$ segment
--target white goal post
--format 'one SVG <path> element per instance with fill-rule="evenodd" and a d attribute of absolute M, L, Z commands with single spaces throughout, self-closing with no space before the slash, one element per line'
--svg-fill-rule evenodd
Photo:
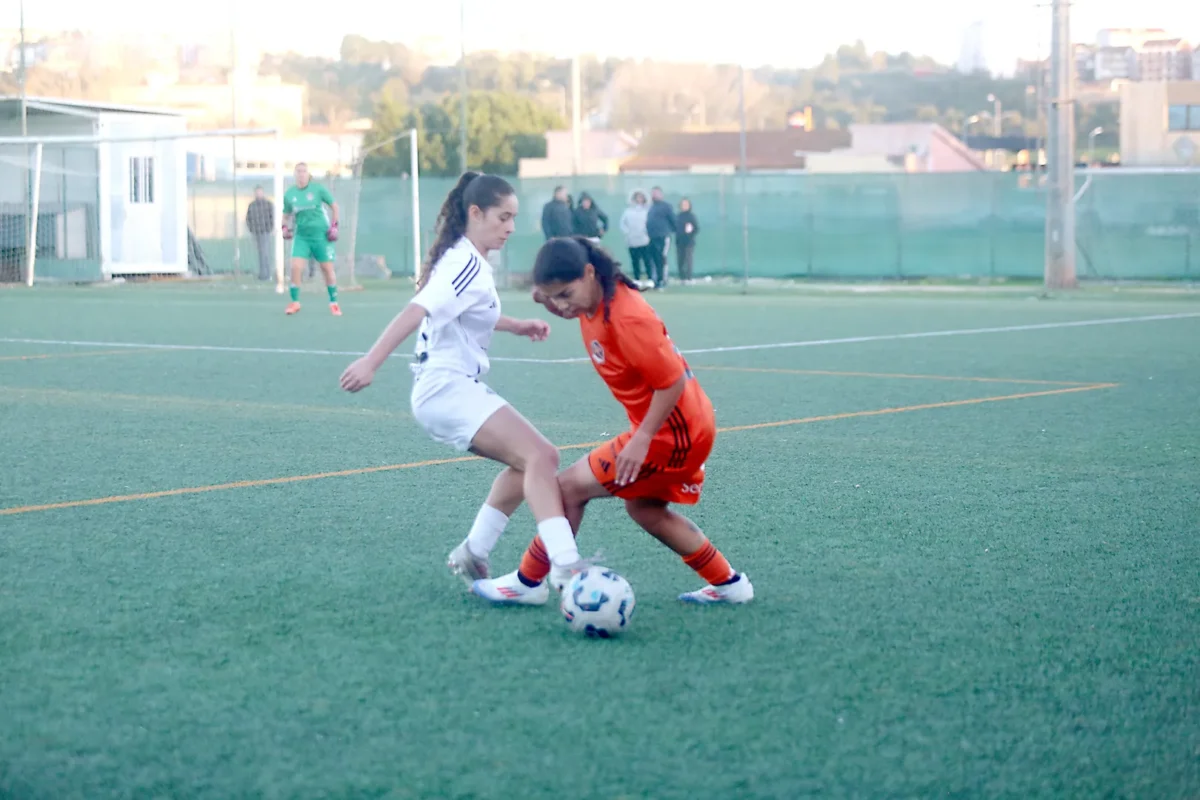
<path fill-rule="evenodd" d="M 267 271 L 280 293 L 285 289 L 284 246 L 280 224 L 284 182 L 281 134 L 277 129 L 236 129 L 185 131 L 183 118 L 137 114 L 100 120 L 93 135 L 0 137 L 0 199 L 5 223 L 0 230 L 0 281 L 16 275 L 29 287 L 37 280 L 101 280 L 121 276 L 185 275 L 224 271 L 224 252 L 232 250 L 232 272 L 241 273 L 240 235 L 246 224 L 251 191 L 238 189 L 256 174 L 269 178 L 275 212 L 269 228 L 270 241 L 261 235 L 259 258 L 273 255 L 273 268 Z M 221 264 L 211 269 L 202 251 L 211 247 Z M 258 144 L 238 152 L 238 141 Z"/>
<path fill-rule="evenodd" d="M 422 260 L 419 173 L 418 129 L 411 129 L 361 149 L 356 155 L 353 164 L 353 179 L 352 202 L 349 209 L 353 216 L 348 245 L 350 262 L 349 273 L 351 285 L 355 285 L 356 279 L 355 273 L 359 228 L 365 215 L 361 211 L 362 188 L 364 167 L 369 155 L 406 137 L 409 145 L 409 173 L 411 200 L 411 212 L 410 216 L 414 280 L 419 278 Z"/>

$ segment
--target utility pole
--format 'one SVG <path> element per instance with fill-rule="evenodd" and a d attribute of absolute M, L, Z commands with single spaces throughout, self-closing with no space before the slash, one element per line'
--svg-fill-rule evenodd
<path fill-rule="evenodd" d="M 239 79 L 236 31 L 236 16 L 237 0 L 232 1 L 230 19 L 230 36 L 231 58 L 230 65 L 231 117 L 231 128 L 236 130 L 238 123 L 238 102 L 237 83 Z M 232 176 L 233 224 L 233 255 L 235 275 L 240 281 L 240 250 L 238 192 L 237 138 L 235 133 L 231 139 Z"/>
<path fill-rule="evenodd" d="M 749 279 L 749 229 L 747 187 L 748 160 L 747 155 L 747 129 L 745 99 L 745 70 L 743 64 L 739 64 L 738 90 L 739 116 L 739 190 L 741 197 L 742 225 L 742 250 L 744 291 L 748 293 Z"/>
<path fill-rule="evenodd" d="M 20 0 L 19 7 L 19 41 L 20 47 L 19 56 L 20 78 L 20 126 L 22 139 L 28 136 L 27 123 L 26 54 L 24 16 L 24 1 Z M 26 170 L 26 177 L 23 183 L 23 192 L 24 214 L 28 219 L 25 226 L 26 255 L 36 252 L 35 234 L 36 222 L 33 217 L 32 196 L 36 189 L 33 185 L 34 175 L 40 170 L 35 164 L 33 170 Z M 29 165 L 30 157 L 29 144 L 25 143 L 25 165 Z M 26 279 L 30 281 L 30 276 L 26 274 Z"/>
<path fill-rule="evenodd" d="M 572 57 L 571 66 L 571 120 L 572 142 L 572 176 L 578 176 L 581 171 L 581 113 L 581 71 L 579 54 L 575 53 Z"/>
<path fill-rule="evenodd" d="M 1077 284 L 1075 258 L 1076 252 L 1074 194 L 1074 74 L 1070 32 L 1070 0 L 1052 0 L 1051 86 L 1048 107 L 1048 185 L 1045 240 L 1044 282 L 1047 289 L 1074 288 Z"/>
<path fill-rule="evenodd" d="M 468 101 L 467 94 L 468 90 L 465 39 L 465 0 L 459 0 L 460 12 L 460 59 L 459 80 L 460 106 L 460 158 L 461 172 L 466 172 L 468 168 Z"/>
<path fill-rule="evenodd" d="M 20 45 L 19 57 L 20 79 L 20 114 L 21 136 L 25 138 L 28 134 L 27 127 L 27 94 L 25 30 L 24 19 L 24 1 L 20 0 L 19 7 L 19 25 L 20 31 L 19 35 Z"/>

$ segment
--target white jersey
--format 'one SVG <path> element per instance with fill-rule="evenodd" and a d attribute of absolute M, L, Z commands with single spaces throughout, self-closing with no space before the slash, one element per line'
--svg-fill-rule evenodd
<path fill-rule="evenodd" d="M 426 284 L 412 300 L 428 312 L 419 329 L 416 346 L 417 370 L 432 369 L 453 371 L 471 377 L 487 374 L 490 364 L 487 352 L 502 311 L 491 265 L 464 236 L 435 263 Z"/>

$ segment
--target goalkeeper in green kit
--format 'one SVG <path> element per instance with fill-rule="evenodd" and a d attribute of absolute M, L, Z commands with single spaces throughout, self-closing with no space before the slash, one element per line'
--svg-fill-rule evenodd
<path fill-rule="evenodd" d="M 312 182 L 306 164 L 302 162 L 295 167 L 295 184 L 284 192 L 282 230 L 284 240 L 291 240 L 291 272 L 290 301 L 285 313 L 292 315 L 300 311 L 299 297 L 301 278 L 310 257 L 319 263 L 326 282 L 331 312 L 335 316 L 342 315 L 337 299 L 336 278 L 334 268 L 335 251 L 334 244 L 338 236 L 339 208 L 331 193 L 322 185 Z"/>

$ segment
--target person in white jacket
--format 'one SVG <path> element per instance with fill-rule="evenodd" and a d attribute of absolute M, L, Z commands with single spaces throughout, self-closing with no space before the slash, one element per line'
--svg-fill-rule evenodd
<path fill-rule="evenodd" d="M 620 220 L 620 228 L 625 238 L 630 255 L 630 261 L 635 282 L 642 288 L 646 288 L 642 278 L 642 269 L 645 265 L 647 282 L 653 284 L 649 252 L 650 238 L 647 231 L 647 218 L 649 207 L 645 190 L 635 189 L 630 196 L 629 203 Z"/>

